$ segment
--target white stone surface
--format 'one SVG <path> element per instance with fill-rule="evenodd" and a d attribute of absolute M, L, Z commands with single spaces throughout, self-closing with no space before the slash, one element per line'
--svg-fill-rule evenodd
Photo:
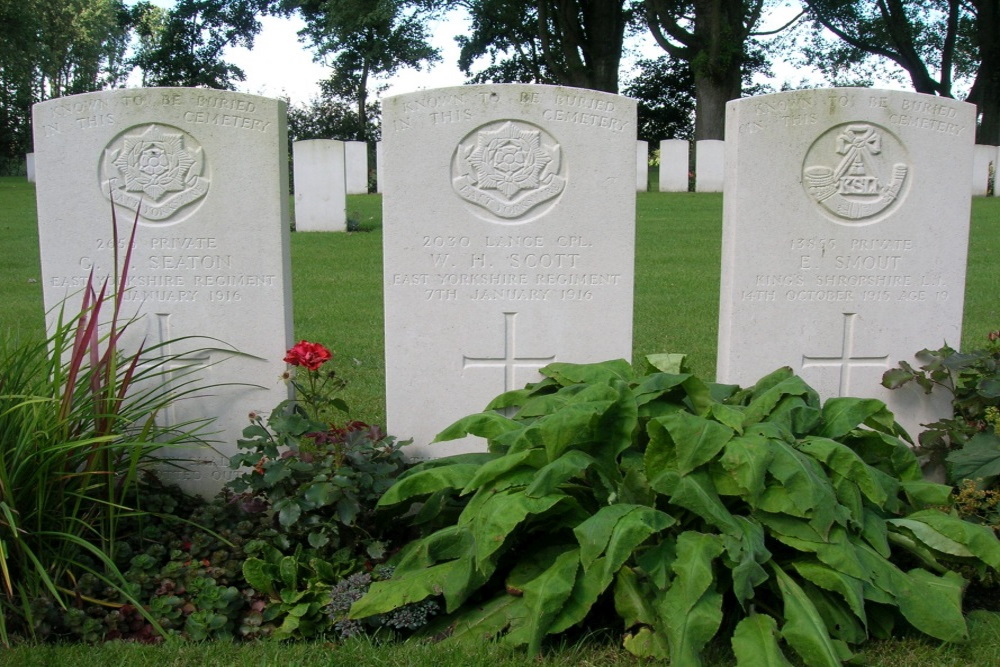
<path fill-rule="evenodd" d="M 886 402 L 914 438 L 920 425 L 950 413 L 947 392 L 934 392 L 930 401 L 915 387 L 892 391 L 880 387 L 881 374 L 904 360 L 914 364 L 918 350 L 960 344 L 971 197 L 969 179 L 975 123 L 974 106 L 953 100 L 897 91 L 846 88 L 780 93 L 730 102 L 727 108 L 727 143 L 718 368 L 718 380 L 747 386 L 784 364 L 792 367 L 825 398 L 842 395 L 878 398 Z"/>
<path fill-rule="evenodd" d="M 26 176 L 28 182 L 34 183 L 36 179 L 35 174 L 35 156 L 33 152 L 26 154 Z"/>
<path fill-rule="evenodd" d="M 687 192 L 689 188 L 689 144 L 687 140 L 676 139 L 660 141 L 659 192 Z"/>
<path fill-rule="evenodd" d="M 139 207 L 138 226 L 121 317 L 137 317 L 121 344 L 128 349 L 169 341 L 169 353 L 186 355 L 181 365 L 201 368 L 200 381 L 215 388 L 178 402 L 160 418 L 172 425 L 194 419 L 217 418 L 212 427 L 215 450 L 194 447 L 166 454 L 190 460 L 185 471 L 161 467 L 161 477 L 207 495 L 213 493 L 235 474 L 227 466 L 251 410 L 268 412 L 289 393 L 278 379 L 285 367 L 282 358 L 292 339 L 288 244 L 288 174 L 285 104 L 279 100 L 207 89 L 155 88 L 110 90 L 48 100 L 33 107 L 36 156 L 38 219 L 45 307 L 50 310 L 66 297 L 76 304 L 91 268 L 98 277 L 113 275 L 112 196 L 124 247 Z M 178 371 L 173 370 L 168 381 L 178 383 Z"/>
<path fill-rule="evenodd" d="M 376 146 L 376 192 L 380 193 L 384 190 L 382 186 L 383 180 L 383 168 L 384 164 L 383 153 L 383 146 L 381 141 L 377 141 Z"/>
<path fill-rule="evenodd" d="M 295 199 L 294 219 L 296 231 L 347 231 L 345 160 L 345 143 L 337 140 L 313 139 L 293 142 L 293 163 Z"/>
<path fill-rule="evenodd" d="M 480 449 L 486 444 L 476 439 L 428 445 L 437 433 L 461 417 L 483 410 L 493 397 L 539 379 L 537 369 L 553 361 L 580 363 L 631 357 L 635 195 L 635 100 L 582 89 L 514 84 L 453 87 L 390 97 L 383 101 L 384 184 L 384 273 L 388 431 L 399 438 L 414 438 L 409 455 L 421 459 Z"/>
<path fill-rule="evenodd" d="M 698 140 L 696 144 L 696 180 L 695 187 L 697 192 L 722 192 L 724 188 L 725 174 L 725 142 L 720 140 Z"/>
<path fill-rule="evenodd" d="M 646 192 L 648 189 L 648 176 L 649 154 L 648 141 L 637 140 L 636 145 L 636 192 Z"/>
<path fill-rule="evenodd" d="M 974 147 L 973 162 L 972 185 L 972 196 L 983 196 L 987 194 L 990 171 L 991 165 L 994 165 L 997 158 L 998 147 L 987 145 L 976 144 Z"/>
<path fill-rule="evenodd" d="M 346 176 L 347 194 L 366 194 L 368 190 L 368 155 L 366 142 L 346 141 L 345 146 Z"/>

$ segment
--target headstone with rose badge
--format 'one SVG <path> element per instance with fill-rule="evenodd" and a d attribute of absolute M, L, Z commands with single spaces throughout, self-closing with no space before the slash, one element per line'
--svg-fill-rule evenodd
<path fill-rule="evenodd" d="M 477 439 L 430 444 L 437 433 L 459 418 L 483 410 L 493 397 L 541 378 L 536 369 L 555 361 L 580 363 L 631 357 L 635 192 L 635 101 L 591 90 L 535 85 L 488 85 L 430 90 L 387 98 L 383 103 L 383 201 L 387 414 L 389 432 L 400 438 L 414 438 L 409 454 L 416 459 L 484 449 Z"/>
<path fill-rule="evenodd" d="M 884 372 L 904 360 L 917 366 L 916 352 L 960 343 L 970 209 L 970 177 L 976 108 L 951 99 L 894 91 L 849 88 L 787 92 L 730 102 L 727 111 L 721 299 L 717 373 L 720 381 L 747 385 L 781 365 L 791 366 L 825 398 L 848 395 L 882 399 L 915 438 L 921 425 L 950 414 L 947 392 L 934 392 L 929 398 L 915 386 L 891 391 L 879 385 Z"/>
<path fill-rule="evenodd" d="M 158 418 L 174 425 L 196 419 L 215 418 L 209 429 L 215 449 L 199 447 L 167 454 L 191 460 L 180 468 L 161 466 L 160 476 L 194 491 L 211 496 L 236 472 L 227 467 L 250 411 L 267 411 L 289 394 L 279 377 L 284 367 L 282 356 L 292 340 L 289 284 L 287 146 L 284 102 L 273 99 L 214 90 L 174 88 L 108 90 L 54 99 L 34 105 L 33 116 L 39 234 L 45 307 L 50 312 L 65 298 L 76 304 L 91 270 L 98 279 L 114 274 L 111 211 L 114 204 L 120 229 L 121 257 L 137 212 L 138 221 L 121 318 L 134 318 L 121 345 L 128 349 L 166 342 L 165 352 L 177 356 L 166 370 L 165 382 L 179 385 L 194 378 L 211 387 L 175 404 Z"/>

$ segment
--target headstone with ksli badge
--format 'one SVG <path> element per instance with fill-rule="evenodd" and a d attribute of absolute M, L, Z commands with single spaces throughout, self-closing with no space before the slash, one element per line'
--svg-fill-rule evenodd
<path fill-rule="evenodd" d="M 916 386 L 891 391 L 879 385 L 884 372 L 903 361 L 915 364 L 918 350 L 960 344 L 970 210 L 970 174 L 975 120 L 974 106 L 954 100 L 911 93 L 865 89 L 830 89 L 788 92 L 730 102 L 727 110 L 723 247 L 718 368 L 719 381 L 747 385 L 784 364 L 792 367 L 825 398 L 844 395 L 878 398 L 885 401 L 915 438 L 920 425 L 950 414 L 946 392 L 926 397 Z"/>

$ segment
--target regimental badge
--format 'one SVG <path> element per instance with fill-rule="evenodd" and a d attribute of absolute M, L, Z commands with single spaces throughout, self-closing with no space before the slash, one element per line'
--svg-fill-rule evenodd
<path fill-rule="evenodd" d="M 526 123 L 508 120 L 495 122 L 478 128 L 463 139 L 456 149 L 452 167 L 453 188 L 460 197 L 506 221 L 514 222 L 539 205 L 550 202 L 563 191 L 566 181 L 560 146 L 546 131 Z"/>
<path fill-rule="evenodd" d="M 104 195 L 120 205 L 139 213 L 145 220 L 157 222 L 166 221 L 183 208 L 201 199 L 208 192 L 210 181 L 203 173 L 205 169 L 203 149 L 193 137 L 180 129 L 155 123 L 147 126 L 133 127 L 118 135 L 104 150 L 101 168 L 101 187 Z"/>
<path fill-rule="evenodd" d="M 862 223 L 890 208 L 899 201 L 909 173 L 905 150 L 899 140 L 886 129 L 867 123 L 851 123 L 832 128 L 823 134 L 811 147 L 806 158 L 803 173 L 805 187 L 813 199 L 828 212 L 846 222 Z"/>

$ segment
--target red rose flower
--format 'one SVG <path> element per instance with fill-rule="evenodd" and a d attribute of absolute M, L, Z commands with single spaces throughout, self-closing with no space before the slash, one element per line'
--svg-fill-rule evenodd
<path fill-rule="evenodd" d="M 332 354 L 326 347 L 321 344 L 308 342 L 304 340 L 296 344 L 289 350 L 284 358 L 285 363 L 295 366 L 302 366 L 310 370 L 316 370 L 324 363 L 332 358 Z"/>

